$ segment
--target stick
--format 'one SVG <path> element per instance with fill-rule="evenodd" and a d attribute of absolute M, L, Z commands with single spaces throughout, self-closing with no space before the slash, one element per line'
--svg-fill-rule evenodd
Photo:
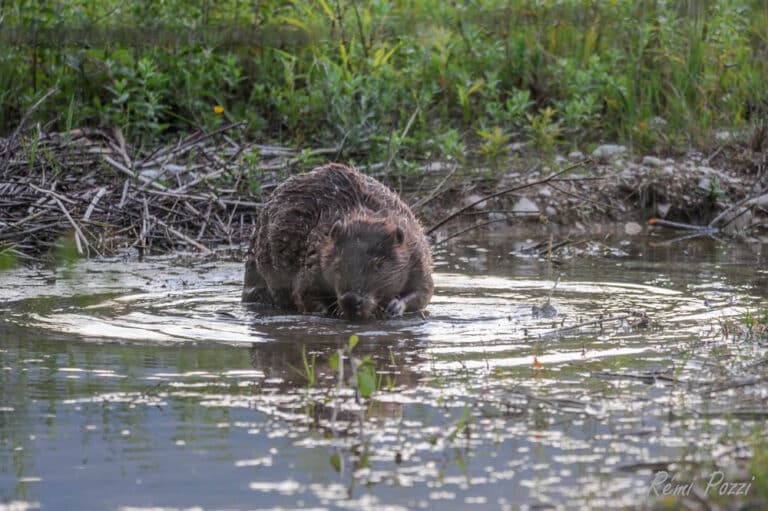
<path fill-rule="evenodd" d="M 28 109 L 22 117 L 19 123 L 11 136 L 7 141 L 4 153 L 9 155 L 10 146 L 18 136 L 31 114 L 45 101 L 52 95 L 59 92 L 59 88 L 55 86 L 50 89 Z M 8 159 L 8 157 L 6 157 L 2 171 L 5 171 Z"/>
<path fill-rule="evenodd" d="M 167 188 L 161 184 L 154 181 L 139 174 L 135 174 L 129 169 L 113 159 L 108 156 L 104 156 L 104 160 L 112 166 L 118 170 L 135 179 L 137 179 L 143 183 L 150 184 L 155 187 L 161 190 L 167 190 Z"/>
<path fill-rule="evenodd" d="M 453 212 L 427 230 L 426 234 L 429 235 L 446 223 L 460 214 L 470 209 L 476 205 L 492 198 L 537 185 L 544 184 L 554 180 L 565 173 L 584 164 L 586 160 L 584 160 L 552 174 L 545 178 L 535 181 L 502 190 L 486 196 L 471 203 Z M 536 168 L 535 167 L 528 171 L 531 172 Z"/>
<path fill-rule="evenodd" d="M 434 242 L 434 247 L 440 245 L 469 231 L 495 223 L 508 220 L 506 217 L 502 219 L 497 219 L 491 220 L 470 226 L 455 233 L 435 243 Z"/>
<path fill-rule="evenodd" d="M 89 205 L 83 217 L 83 220 L 88 220 L 96 206 L 101 197 L 107 193 L 107 189 L 105 187 L 101 187 L 96 194 Z"/>
<path fill-rule="evenodd" d="M 720 220 L 721 220 L 729 214 L 744 206 L 754 204 L 768 191 L 768 187 L 764 187 L 758 194 L 745 198 L 718 214 L 708 225 L 708 227 L 716 226 Z M 735 215 L 734 217 L 721 227 L 723 227 L 735 219 Z"/>
<path fill-rule="evenodd" d="M 648 220 L 648 225 L 656 225 L 681 230 L 690 230 L 705 233 L 715 233 L 720 232 L 718 228 L 706 226 L 701 226 L 679 222 L 670 221 L 657 218 L 652 218 Z"/>
<path fill-rule="evenodd" d="M 212 253 L 211 250 L 206 247 L 198 242 L 182 233 L 169 225 L 162 220 L 158 218 L 153 216 L 152 218 L 157 222 L 164 227 L 170 232 L 187 243 L 197 248 L 202 252 L 206 254 Z"/>
<path fill-rule="evenodd" d="M 455 172 L 458 168 L 458 164 L 454 164 L 452 168 L 449 172 L 433 190 L 428 196 L 418 201 L 412 207 L 412 209 L 419 209 L 432 200 L 438 195 L 438 192 L 442 187 Z"/>
<path fill-rule="evenodd" d="M 69 212 L 64 205 L 58 198 L 59 197 L 54 197 L 55 202 L 57 203 L 72 226 L 75 231 L 75 239 L 77 250 L 80 255 L 84 255 L 83 248 L 79 239 L 82 238 L 86 245 L 86 246 L 90 248 L 90 245 L 77 224 L 72 217 Z"/>

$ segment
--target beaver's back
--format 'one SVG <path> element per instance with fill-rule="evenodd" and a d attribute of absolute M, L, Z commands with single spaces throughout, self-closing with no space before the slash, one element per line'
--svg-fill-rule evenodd
<path fill-rule="evenodd" d="M 394 192 L 374 179 L 346 166 L 335 164 L 329 164 L 304 174 L 294 176 L 282 184 L 276 189 L 260 216 L 255 251 L 260 264 L 288 272 L 294 271 L 302 265 L 312 241 L 311 236 L 316 227 L 320 224 L 329 226 L 353 210 L 366 209 L 375 215 L 399 217 L 409 224 L 418 225 L 410 210 Z"/>

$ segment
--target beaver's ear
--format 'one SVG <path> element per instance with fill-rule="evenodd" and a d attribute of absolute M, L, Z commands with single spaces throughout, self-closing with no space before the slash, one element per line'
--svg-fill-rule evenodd
<path fill-rule="evenodd" d="M 329 232 L 329 235 L 332 239 L 337 240 L 340 238 L 345 228 L 345 224 L 343 220 L 339 219 L 334 223 Z"/>
<path fill-rule="evenodd" d="M 400 226 L 396 226 L 390 234 L 390 239 L 393 245 L 401 245 L 404 241 L 404 231 Z"/>

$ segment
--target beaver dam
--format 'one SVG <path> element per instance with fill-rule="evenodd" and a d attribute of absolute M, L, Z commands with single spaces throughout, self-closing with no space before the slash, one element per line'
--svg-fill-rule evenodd
<path fill-rule="evenodd" d="M 403 193 L 427 225 L 435 225 L 461 205 L 467 211 L 441 228 L 433 245 L 435 293 L 427 316 L 353 322 L 322 316 L 285 313 L 242 302 L 243 250 L 263 199 L 283 179 L 286 162 L 300 162 L 297 152 L 262 146 L 248 171 L 243 149 L 222 130 L 138 157 L 112 132 L 87 132 L 7 140 L 0 151 L 0 246 L 7 268 L 0 276 L 0 509 L 172 510 L 660 509 L 765 509 L 768 504 L 768 370 L 766 249 L 760 238 L 759 188 L 726 184 L 732 202 L 714 202 L 691 189 L 688 198 L 712 209 L 665 217 L 701 227 L 690 235 L 642 225 L 656 207 L 607 193 L 600 204 L 581 201 L 581 192 L 614 186 L 600 178 L 601 162 L 583 164 L 548 187 L 557 215 L 573 215 L 570 228 L 540 219 L 535 237 L 501 221 L 451 237 L 468 226 L 514 216 L 523 191 L 479 209 L 471 205 L 494 191 L 483 176 L 449 166 L 414 177 L 384 166 L 365 168 Z M 750 220 L 738 238 L 721 232 L 726 222 L 704 229 L 723 211 Z M 592 232 L 581 214 L 598 205 L 616 226 Z M 523 178 L 535 181 L 558 171 L 542 167 Z M 663 198 L 648 188 L 632 197 L 642 201 Z M 318 159 L 335 159 L 331 148 L 317 152 Z M 529 200 L 542 201 L 538 187 Z"/>

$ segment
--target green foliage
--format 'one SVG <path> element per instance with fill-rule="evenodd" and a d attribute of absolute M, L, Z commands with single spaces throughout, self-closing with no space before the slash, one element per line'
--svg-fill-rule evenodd
<path fill-rule="evenodd" d="M 529 123 L 527 131 L 534 146 L 546 153 L 552 152 L 561 132 L 560 124 L 555 119 L 556 111 L 548 106 L 547 108 L 541 109 L 537 115 L 527 115 Z"/>
<path fill-rule="evenodd" d="M 768 502 L 768 443 L 766 440 L 765 431 L 758 429 L 753 436 L 751 444 L 753 455 L 749 468 L 750 472 L 753 477 L 750 481 L 752 484 L 752 488 L 754 493 L 750 493 L 750 497 L 764 505 Z"/>
<path fill-rule="evenodd" d="M 367 398 L 370 397 L 377 388 L 376 367 L 370 355 L 367 355 L 361 359 L 357 368 L 357 387 L 361 397 Z"/>
<path fill-rule="evenodd" d="M 17 265 L 17 259 L 14 251 L 12 246 L 4 245 L 0 244 L 0 271 L 14 269 Z"/>
<path fill-rule="evenodd" d="M 478 134 L 484 141 L 479 151 L 487 158 L 492 161 L 497 160 L 500 155 L 504 153 L 507 144 L 509 140 L 510 136 L 502 131 L 500 127 L 496 126 L 491 130 L 478 130 Z"/>
<path fill-rule="evenodd" d="M 768 101 L 768 47 L 765 29 L 768 13 L 763 2 L 715 0 L 708 2 L 608 2 L 509 0 L 447 2 L 435 0 L 334 2 L 309 0 L 248 2 L 113 0 L 88 1 L 21 0 L 0 5 L 0 132 L 12 132 L 24 112 L 55 84 L 61 90 L 34 112 L 31 120 L 62 129 L 83 125 L 118 126 L 133 144 L 197 129 L 212 129 L 227 120 L 247 120 L 251 137 L 303 144 L 333 144 L 389 160 L 421 153 L 431 143 L 443 154 L 454 158 L 467 140 L 456 139 L 458 125 L 469 135 L 481 131 L 528 137 L 534 146 L 548 152 L 560 144 L 578 145 L 599 139 L 622 139 L 645 145 L 682 140 L 695 143 L 716 128 L 735 128 L 749 121 L 749 110 Z"/>

